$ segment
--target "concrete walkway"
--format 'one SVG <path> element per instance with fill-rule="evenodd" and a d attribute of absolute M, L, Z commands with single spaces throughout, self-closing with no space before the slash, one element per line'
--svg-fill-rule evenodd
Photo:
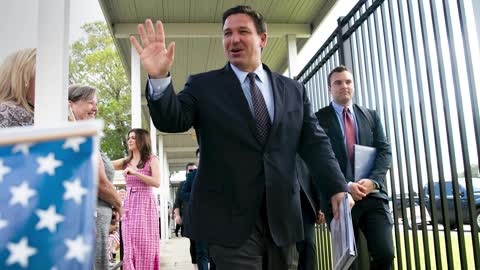
<path fill-rule="evenodd" d="M 188 238 L 182 237 L 174 237 L 167 240 L 160 240 L 160 270 L 194 270 L 193 265 L 191 261 L 189 250 L 190 243 Z"/>

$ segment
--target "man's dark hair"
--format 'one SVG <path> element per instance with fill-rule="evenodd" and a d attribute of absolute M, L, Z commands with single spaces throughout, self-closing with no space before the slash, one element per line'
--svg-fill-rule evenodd
<path fill-rule="evenodd" d="M 253 21 L 255 25 L 257 33 L 260 34 L 265 33 L 267 30 L 266 22 L 261 14 L 253 9 L 252 7 L 244 5 L 240 5 L 235 7 L 234 7 L 227 10 L 223 13 L 222 22 L 222 27 L 223 27 L 227 18 L 232 15 L 237 14 L 245 14 L 249 16 Z"/>
<path fill-rule="evenodd" d="M 330 80 L 333 73 L 338 73 L 346 71 L 351 72 L 348 68 L 349 67 L 343 66 L 345 65 L 341 65 L 336 67 L 329 73 L 328 78 L 328 86 L 331 86 L 331 82 Z"/>
<path fill-rule="evenodd" d="M 190 162 L 186 164 L 186 170 L 188 170 L 188 167 L 192 166 L 196 166 L 196 164 L 192 162 Z"/>
<path fill-rule="evenodd" d="M 195 154 L 197 158 L 200 152 L 200 149 L 198 148 L 197 147 L 196 154 Z"/>

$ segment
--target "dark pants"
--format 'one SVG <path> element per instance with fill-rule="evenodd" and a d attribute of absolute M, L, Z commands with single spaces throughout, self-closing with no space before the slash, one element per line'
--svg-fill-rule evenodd
<path fill-rule="evenodd" d="M 381 199 L 372 197 L 368 197 L 357 202 L 353 209 L 352 214 L 353 225 L 355 233 L 355 238 L 359 240 L 359 230 L 361 230 L 364 235 L 367 242 L 368 250 L 371 258 L 370 263 L 370 269 L 392 269 L 392 265 L 394 257 L 394 253 L 392 229 L 393 221 L 388 206 L 387 202 Z M 361 269 L 358 258 L 353 264 L 352 269 Z M 357 248 L 361 245 L 357 244 Z"/>
<path fill-rule="evenodd" d="M 192 264 L 197 264 L 196 247 L 196 241 L 191 239 L 190 240 L 190 248 L 189 248 L 191 259 Z"/>
<path fill-rule="evenodd" d="M 175 234 L 178 238 L 178 232 L 180 231 L 181 236 L 183 236 L 183 223 L 182 225 L 178 224 L 176 224 L 175 230 Z"/>
<path fill-rule="evenodd" d="M 209 270 L 216 270 L 216 265 L 212 258 L 210 256 L 209 258 Z"/>
<path fill-rule="evenodd" d="M 199 241 L 195 241 L 196 256 L 196 260 L 198 268 L 198 270 L 208 270 L 208 264 L 209 260 L 208 251 L 208 244 L 206 241 L 202 241 L 198 240 Z"/>
<path fill-rule="evenodd" d="M 220 270 L 288 270 L 292 263 L 292 250 L 296 247 L 293 243 L 287 246 L 281 247 L 276 246 L 271 236 L 266 219 L 260 216 L 257 220 L 254 230 L 242 246 L 234 248 L 210 244 L 209 247 L 210 254 L 216 265 L 216 268 Z"/>
<path fill-rule="evenodd" d="M 305 238 L 303 241 L 297 242 L 296 246 L 298 253 L 298 270 L 316 270 L 317 268 L 316 254 L 315 233 L 315 224 L 310 221 L 304 216 L 303 221 L 304 219 L 304 232 Z"/>

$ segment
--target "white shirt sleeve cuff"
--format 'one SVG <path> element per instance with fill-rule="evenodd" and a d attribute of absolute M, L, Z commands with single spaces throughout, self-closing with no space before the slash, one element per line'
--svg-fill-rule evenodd
<path fill-rule="evenodd" d="M 171 82 L 171 78 L 169 75 L 168 77 L 160 79 L 148 79 L 149 87 L 149 93 L 152 100 L 156 100 L 160 99 L 163 95 L 168 86 Z"/>

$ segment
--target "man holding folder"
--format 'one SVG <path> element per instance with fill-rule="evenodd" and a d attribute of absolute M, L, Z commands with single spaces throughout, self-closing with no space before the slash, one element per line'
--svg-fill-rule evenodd
<path fill-rule="evenodd" d="M 316 114 L 320 124 L 330 138 L 333 150 L 343 173 L 348 183 L 349 191 L 356 203 L 352 210 L 352 218 L 356 239 L 360 228 L 367 240 L 368 250 L 371 257 L 370 269 L 391 269 L 394 256 L 392 229 L 393 222 L 388 205 L 388 199 L 385 181 L 386 174 L 391 165 L 391 148 L 385 136 L 382 124 L 376 111 L 368 109 L 353 103 L 354 85 L 352 73 L 344 66 L 338 66 L 331 71 L 328 77 L 329 92 L 333 99 L 330 105 L 319 110 Z M 376 148 L 375 156 L 367 177 L 359 178 L 355 176 L 355 167 L 368 167 L 363 164 L 367 159 L 363 158 L 355 160 L 354 144 Z"/>

